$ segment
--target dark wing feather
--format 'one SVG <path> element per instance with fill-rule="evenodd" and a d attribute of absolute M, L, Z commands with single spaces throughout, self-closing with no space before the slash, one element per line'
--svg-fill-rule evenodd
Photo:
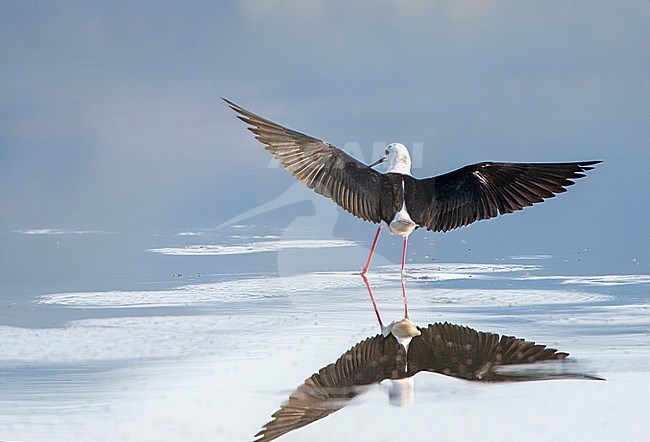
<path fill-rule="evenodd" d="M 224 99 L 234 111 L 240 114 L 238 118 L 250 125 L 249 129 L 266 148 L 293 176 L 318 193 L 331 199 L 345 210 L 360 218 L 377 223 L 381 222 L 380 213 L 381 174 L 332 145 L 323 141 L 284 127 L 252 113 L 229 101 Z"/>
<path fill-rule="evenodd" d="M 574 184 L 573 179 L 584 177 L 584 173 L 592 168 L 601 161 L 589 161 L 585 162 L 536 164 L 486 162 L 470 165 L 449 173 L 419 181 L 419 185 L 427 199 L 427 207 L 410 215 L 418 225 L 433 231 L 448 231 L 478 221 L 517 211 L 566 191 L 566 187 Z"/>
<path fill-rule="evenodd" d="M 386 379 L 393 379 L 403 377 L 405 373 L 406 355 L 404 350 L 392 335 L 385 337 L 380 335 L 367 339 L 354 346 L 335 362 L 321 369 L 310 377 L 290 395 L 289 401 L 273 414 L 272 418 L 256 436 L 256 441 L 271 441 L 291 431 L 307 425 L 325 417 L 344 407 L 352 399 L 363 391 L 362 387 L 371 385 Z"/>
<path fill-rule="evenodd" d="M 539 376 L 531 377 L 499 374 L 493 368 L 505 365 L 524 364 L 567 358 L 568 354 L 539 344 L 512 337 L 502 336 L 492 333 L 479 332 L 466 326 L 435 323 L 421 330 L 422 335 L 414 337 L 410 344 L 408 354 L 408 375 L 411 376 L 420 371 L 434 372 L 463 379 L 479 381 L 500 381 L 541 379 Z"/>

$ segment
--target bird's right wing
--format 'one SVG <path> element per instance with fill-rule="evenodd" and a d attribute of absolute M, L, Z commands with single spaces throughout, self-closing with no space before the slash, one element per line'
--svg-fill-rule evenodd
<path fill-rule="evenodd" d="M 415 222 L 432 231 L 448 231 L 475 222 L 520 210 L 566 191 L 566 187 L 573 185 L 574 180 L 585 176 L 584 172 L 591 170 L 599 161 L 586 161 L 573 163 L 504 163 L 486 162 L 469 165 L 448 173 L 419 181 L 426 196 L 428 206 L 417 212 L 411 213 Z"/>
<path fill-rule="evenodd" d="M 289 401 L 273 414 L 272 418 L 256 436 L 256 442 L 273 440 L 289 432 L 307 425 L 323 418 L 342 408 L 367 387 L 385 379 L 396 378 L 405 373 L 406 352 L 392 335 L 385 337 L 378 335 L 361 342 L 350 349 L 335 362 L 326 366 L 311 376 L 291 394 Z"/>
<path fill-rule="evenodd" d="M 408 371 L 411 376 L 420 371 L 430 371 L 468 380 L 487 381 L 533 380 L 541 377 L 511 376 L 499 374 L 494 368 L 501 366 L 530 364 L 542 361 L 559 360 L 566 358 L 568 354 L 522 339 L 490 333 L 480 332 L 468 327 L 444 323 L 435 323 L 421 330 L 421 335 L 414 337 L 409 346 L 408 355 Z"/>
<path fill-rule="evenodd" d="M 381 221 L 380 212 L 381 174 L 331 144 L 282 126 L 257 115 L 228 100 L 224 99 L 232 109 L 238 113 L 240 119 L 253 127 L 248 128 L 275 158 L 296 178 L 304 184 L 318 193 L 331 199 L 345 210 L 362 219 L 377 223 Z"/>

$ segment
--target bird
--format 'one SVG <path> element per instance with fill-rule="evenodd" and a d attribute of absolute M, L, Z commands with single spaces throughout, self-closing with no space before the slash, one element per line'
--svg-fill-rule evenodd
<path fill-rule="evenodd" d="M 438 176 L 421 179 L 412 176 L 410 153 L 405 145 L 397 142 L 388 144 L 382 157 L 370 165 L 366 165 L 330 143 L 280 125 L 249 111 L 226 98 L 222 98 L 270 153 L 297 179 L 315 192 L 328 198 L 356 217 L 378 224 L 366 263 L 360 273 L 367 274 L 382 227 L 387 227 L 389 233 L 403 237 L 401 276 L 405 277 L 405 263 L 408 237 L 417 227 L 436 232 L 446 232 L 479 221 L 514 212 L 541 202 L 564 191 L 602 160 L 556 163 L 529 163 L 483 162 L 472 164 Z M 385 173 L 378 172 L 374 167 L 385 162 L 388 166 Z"/>
<path fill-rule="evenodd" d="M 287 402 L 272 415 L 272 419 L 255 436 L 257 442 L 273 440 L 287 433 L 322 419 L 343 408 L 354 398 L 384 380 L 391 380 L 392 386 L 389 395 L 412 397 L 412 377 L 419 372 L 436 373 L 469 381 L 486 382 L 506 382 L 557 379 L 582 379 L 603 380 L 597 377 L 574 371 L 564 361 L 569 355 L 541 344 L 514 337 L 479 331 L 466 326 L 447 323 L 434 323 L 422 328 L 417 326 L 408 317 L 392 323 L 383 332 L 358 343 L 332 363 L 322 368 L 305 380 L 290 396 Z"/>

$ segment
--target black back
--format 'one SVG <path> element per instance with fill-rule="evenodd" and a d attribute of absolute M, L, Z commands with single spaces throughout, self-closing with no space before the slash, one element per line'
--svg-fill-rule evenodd
<path fill-rule="evenodd" d="M 389 225 L 394 218 L 397 212 L 401 210 L 404 199 L 404 195 L 407 199 L 407 211 L 408 207 L 409 196 L 405 195 L 406 181 L 414 179 L 411 177 L 396 173 L 388 173 L 382 175 L 380 205 L 380 218 Z M 404 188 L 401 186 L 403 181 L 405 184 Z"/>

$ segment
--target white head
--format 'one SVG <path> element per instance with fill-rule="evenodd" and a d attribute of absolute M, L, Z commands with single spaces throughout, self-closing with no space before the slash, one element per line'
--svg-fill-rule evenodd
<path fill-rule="evenodd" d="M 407 175 L 411 175 L 411 160 L 410 155 L 406 146 L 400 143 L 390 143 L 385 150 L 385 156 L 370 166 L 371 167 L 385 161 L 389 164 L 386 173 L 399 173 Z"/>

